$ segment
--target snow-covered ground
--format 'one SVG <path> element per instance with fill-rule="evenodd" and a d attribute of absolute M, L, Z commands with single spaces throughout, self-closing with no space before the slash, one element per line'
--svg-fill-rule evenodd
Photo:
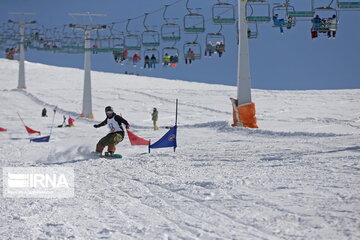
<path fill-rule="evenodd" d="M 62 115 L 77 117 L 82 105 L 83 70 L 64 68 L 26 62 L 27 91 L 17 90 L 18 62 L 0 59 L 0 126 L 9 130 L 0 134 L 0 167 L 36 166 L 73 167 L 75 171 L 75 198 L 62 199 L 0 198 L 0 239 L 237 239 L 241 240 L 262 239 L 335 239 L 360 239 L 360 90 L 284 91 L 253 90 L 253 100 L 256 104 L 259 129 L 230 128 L 231 110 L 230 97 L 237 97 L 235 87 L 96 72 L 92 72 L 93 100 L 93 109 L 96 120 L 76 119 L 76 128 L 54 128 L 50 143 L 29 143 L 28 137 L 17 115 L 18 111 L 28 125 L 46 135 L 50 130 L 53 106 L 58 106 L 55 125 L 62 123 Z M 178 147 L 175 153 L 170 149 L 153 150 L 149 155 L 145 146 L 131 147 L 127 138 L 118 145 L 117 151 L 123 155 L 123 159 L 95 159 L 87 154 L 94 150 L 97 141 L 108 132 L 106 128 L 94 129 L 92 125 L 105 119 L 104 107 L 110 105 L 130 122 L 133 132 L 144 138 L 154 141 L 160 138 L 175 121 L 175 98 L 179 98 Z M 163 127 L 160 131 L 153 131 L 150 115 L 153 107 L 158 107 L 160 114 L 159 125 Z M 49 118 L 40 118 L 42 107 L 48 108 Z"/>

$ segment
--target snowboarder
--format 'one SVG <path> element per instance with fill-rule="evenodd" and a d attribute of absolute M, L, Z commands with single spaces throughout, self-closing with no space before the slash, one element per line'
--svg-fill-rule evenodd
<path fill-rule="evenodd" d="M 96 153 L 100 155 L 101 155 L 103 150 L 107 145 L 108 147 L 108 152 L 105 153 L 105 156 L 113 156 L 116 149 L 116 147 L 114 147 L 124 139 L 124 131 L 122 127 L 123 123 L 126 127 L 126 129 L 129 129 L 130 127 L 129 123 L 123 118 L 115 113 L 114 112 L 112 107 L 108 105 L 105 109 L 105 112 L 107 117 L 104 121 L 99 124 L 95 124 L 94 127 L 97 128 L 107 125 L 109 126 L 110 132 L 105 137 L 101 138 L 96 147 Z"/>
<path fill-rule="evenodd" d="M 158 114 L 158 110 L 155 108 L 153 108 L 153 111 L 151 115 L 152 115 L 153 126 L 154 130 L 159 130 L 159 127 L 157 126 Z"/>

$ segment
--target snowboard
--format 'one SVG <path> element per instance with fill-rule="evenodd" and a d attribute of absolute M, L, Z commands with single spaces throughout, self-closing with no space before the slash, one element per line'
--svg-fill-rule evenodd
<path fill-rule="evenodd" d="M 98 157 L 103 158 L 107 158 L 112 159 L 119 158 L 117 159 L 122 158 L 122 155 L 120 154 L 112 154 L 114 155 L 109 156 L 111 155 L 101 155 Z"/>
<path fill-rule="evenodd" d="M 92 155 L 95 157 L 102 158 L 106 158 L 113 159 L 118 158 L 118 159 L 122 158 L 122 155 L 120 154 L 114 154 L 110 156 L 111 155 L 105 155 L 103 154 L 99 155 L 99 154 L 95 152 L 91 152 L 91 156 Z"/>

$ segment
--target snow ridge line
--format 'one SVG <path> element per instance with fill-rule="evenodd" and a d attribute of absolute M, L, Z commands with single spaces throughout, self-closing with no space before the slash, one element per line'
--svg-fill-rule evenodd
<path fill-rule="evenodd" d="M 69 115 L 76 116 L 76 119 L 79 121 L 83 121 L 83 122 L 92 124 L 97 123 L 100 121 L 98 120 L 85 118 L 81 118 L 79 114 L 75 112 L 66 110 L 61 108 L 56 105 L 51 104 L 47 103 L 44 101 L 35 96 L 35 95 L 24 90 L 18 89 L 13 89 L 9 90 L 3 89 L 4 90 L 0 90 L 0 91 L 7 92 L 13 92 L 20 93 L 29 98 L 34 102 L 39 105 L 44 106 L 53 109 L 55 109 L 56 106 L 57 112 L 58 113 L 62 115 Z M 131 126 L 138 129 L 143 128 L 148 129 L 152 129 L 152 127 L 143 127 L 133 124 L 131 124 Z"/>
<path fill-rule="evenodd" d="M 252 135 L 280 137 L 331 137 L 348 136 L 351 134 L 344 134 L 324 133 L 302 132 L 282 132 L 267 130 L 256 129 L 252 129 L 240 127 L 231 127 L 229 122 L 225 121 L 214 121 L 210 122 L 207 122 L 195 124 L 183 125 L 179 126 L 182 128 L 210 128 L 218 130 L 220 132 L 239 132 L 243 133 L 247 135 Z"/>
<path fill-rule="evenodd" d="M 192 107 L 209 111 L 219 113 L 227 114 L 231 114 L 231 112 L 221 111 L 216 109 L 205 107 L 200 106 L 192 104 L 186 103 L 180 101 L 179 103 L 180 107 L 182 105 Z M 138 91 L 134 91 L 127 89 L 126 92 L 132 92 L 138 94 L 140 94 L 146 96 L 163 101 L 169 102 L 173 102 L 175 100 L 171 100 L 166 98 L 154 96 L 154 95 L 143 92 Z M 125 91 L 124 89 L 123 91 Z"/>

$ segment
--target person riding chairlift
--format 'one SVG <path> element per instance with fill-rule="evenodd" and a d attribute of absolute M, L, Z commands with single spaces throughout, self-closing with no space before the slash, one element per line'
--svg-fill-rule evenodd
<path fill-rule="evenodd" d="M 189 64 L 187 63 L 192 64 L 192 61 L 195 60 L 194 53 L 194 51 L 190 48 L 189 48 L 185 56 L 185 63 L 187 64 Z"/>
<path fill-rule="evenodd" d="M 279 15 L 277 14 L 276 13 L 273 17 L 274 26 L 279 27 L 280 27 L 280 33 L 283 34 L 284 34 L 283 27 L 285 24 L 285 20 L 283 19 L 279 19 Z"/>
<path fill-rule="evenodd" d="M 135 65 L 140 61 L 140 57 L 136 52 L 133 56 L 133 64 Z"/>

